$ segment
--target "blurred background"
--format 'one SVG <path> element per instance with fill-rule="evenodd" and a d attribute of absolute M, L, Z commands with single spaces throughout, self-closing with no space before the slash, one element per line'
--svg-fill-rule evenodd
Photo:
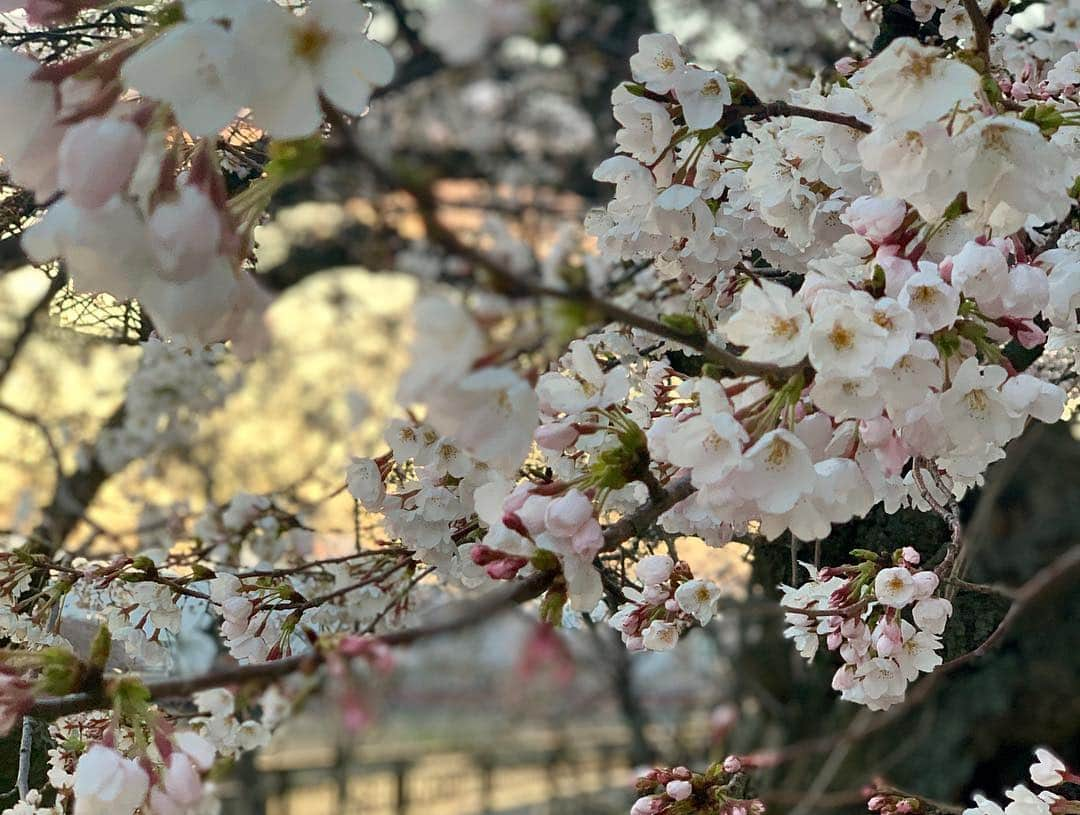
<path fill-rule="evenodd" d="M 730 753 L 764 753 L 770 766 L 756 774 L 757 792 L 775 813 L 863 810 L 863 789 L 874 777 L 930 797 L 961 803 L 973 789 L 995 793 L 1025 776 L 1032 746 L 1050 745 L 1068 762 L 1080 763 L 1080 591 L 1068 585 L 1030 605 L 1001 648 L 944 679 L 921 679 L 907 704 L 886 713 L 870 713 L 836 701 L 828 658 L 808 666 L 782 637 L 775 586 L 791 577 L 788 543 L 708 549 L 696 540 L 680 540 L 679 551 L 699 575 L 721 579 L 728 592 L 722 617 L 668 654 L 627 655 L 614 631 L 584 621 L 553 634 L 537 628 L 527 611 L 505 616 L 485 627 L 405 651 L 394 673 L 369 690 L 374 722 L 359 734 L 344 732 L 336 710 L 312 701 L 260 751 L 222 780 L 226 813 L 412 815 L 605 815 L 628 812 L 635 768 L 655 764 L 701 767 Z M 404 178 L 431 185 L 445 222 L 516 264 L 552 263 L 566 245 L 589 249 L 578 230 L 586 212 L 610 193 L 591 179 L 593 168 L 614 151 L 609 92 L 624 78 L 641 33 L 674 32 L 701 63 L 736 71 L 764 98 L 779 98 L 847 52 L 848 36 L 834 4 L 825 0 L 403 0 L 374 3 L 373 35 L 394 48 L 399 73 L 359 126 L 365 149 Z M 423 224 L 404 195 L 380 187 L 359 168 L 336 166 L 284 191 L 257 235 L 259 279 L 278 296 L 270 312 L 272 349 L 249 366 L 225 359 L 184 408 L 172 411 L 134 463 L 115 469 L 98 460 L 93 483 L 77 485 L 90 512 L 73 518 L 69 548 L 89 553 L 121 545 L 153 546 L 168 529 L 162 518 L 190 516 L 241 491 L 281 495 L 318 530 L 316 554 L 352 544 L 355 520 L 352 499 L 335 493 L 350 456 L 379 454 L 398 376 L 407 361 L 407 313 L 421 281 L 447 278 L 447 261 L 423 241 Z M 101 440 L 125 432 L 123 406 L 146 334 L 137 308 L 54 290 L 42 271 L 24 267 L 10 237 L 0 240 L 0 527 L 18 533 L 65 512 L 66 472 L 75 461 L 100 457 Z M 1073 424 L 1063 423 L 1026 432 L 963 506 L 969 550 L 968 580 L 1017 586 L 1077 541 L 1080 518 L 1080 450 Z M 823 561 L 840 563 L 852 547 L 935 551 L 945 535 L 936 517 L 875 514 L 824 541 Z M 966 652 L 986 637 L 1006 609 L 1000 597 L 961 593 L 945 659 Z M 236 179 L 260 148 L 257 136 L 237 132 Z M 539 327 L 521 342 L 541 360 L 559 352 Z M 26 202 L 10 195 L 3 203 L 13 221 Z M 160 382 L 156 397 L 192 384 Z"/>

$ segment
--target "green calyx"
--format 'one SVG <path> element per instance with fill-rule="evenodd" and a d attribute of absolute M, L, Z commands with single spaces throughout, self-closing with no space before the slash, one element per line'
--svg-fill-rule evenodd
<path fill-rule="evenodd" d="M 1044 136 L 1052 136 L 1065 122 L 1063 114 L 1051 104 L 1036 104 L 1025 108 L 1020 118 L 1024 121 L 1036 124 Z"/>
<path fill-rule="evenodd" d="M 647 473 L 650 460 L 645 433 L 639 426 L 615 410 L 608 414 L 612 422 L 612 429 L 617 440 L 617 446 L 603 450 L 597 455 L 590 468 L 585 480 L 587 486 L 595 487 L 603 491 L 617 490 L 634 480 L 638 480 Z"/>

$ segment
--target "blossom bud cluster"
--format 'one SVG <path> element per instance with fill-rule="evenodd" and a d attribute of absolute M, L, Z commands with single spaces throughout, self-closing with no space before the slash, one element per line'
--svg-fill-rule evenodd
<path fill-rule="evenodd" d="M 721 589 L 712 581 L 694 578 L 688 565 L 683 562 L 676 563 L 667 555 L 650 555 L 639 560 L 636 567 L 637 576 L 643 585 L 642 590 L 626 589 L 627 601 L 608 619 L 608 624 L 620 632 L 629 651 L 666 651 L 675 647 L 681 634 L 694 624 L 705 626 L 713 619 Z"/>
<path fill-rule="evenodd" d="M 630 815 L 711 815 L 764 815 L 766 808 L 762 800 L 748 796 L 749 777 L 743 760 L 736 756 L 729 756 L 702 773 L 695 773 L 685 767 L 652 769 L 637 779 L 636 787 L 639 797 L 630 810 Z"/>
<path fill-rule="evenodd" d="M 137 757 L 132 757 L 106 742 L 94 742 L 80 756 L 75 767 L 71 788 L 75 798 L 74 812 L 80 815 L 132 815 L 137 811 L 153 815 L 181 815 L 198 812 L 208 791 L 203 778 L 215 762 L 215 750 L 207 740 L 193 731 L 185 730 L 168 733 L 159 730 L 155 735 L 153 746 Z"/>
<path fill-rule="evenodd" d="M 953 610 L 949 600 L 936 595 L 940 578 L 931 570 L 918 570 L 919 554 L 908 546 L 895 555 L 896 565 L 881 567 L 875 554 L 867 552 L 859 565 L 820 569 L 803 563 L 811 578 L 799 587 L 780 586 L 787 627 L 783 636 L 792 639 L 802 657 L 813 659 L 823 639 L 828 650 L 837 652 L 843 662 L 833 677 L 832 685 L 842 698 L 880 711 L 902 701 L 908 684 L 942 664 L 940 637 Z M 908 608 L 910 620 L 902 614 Z"/>
<path fill-rule="evenodd" d="M 223 404 L 227 398 L 240 384 L 240 376 L 231 376 L 222 370 L 225 350 L 221 344 L 191 351 L 153 338 L 143 344 L 140 364 L 127 383 L 122 421 L 117 426 L 103 428 L 97 440 L 95 452 L 107 470 L 115 473 L 137 459 L 148 459 L 147 466 L 151 466 L 156 458 L 167 452 L 184 449 L 195 440 L 199 420 Z"/>

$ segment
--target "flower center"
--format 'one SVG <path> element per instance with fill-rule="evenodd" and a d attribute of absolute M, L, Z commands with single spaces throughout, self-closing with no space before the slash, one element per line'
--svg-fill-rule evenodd
<path fill-rule="evenodd" d="M 829 341 L 836 351 L 846 351 L 851 349 L 854 345 L 854 333 L 848 328 L 838 323 L 835 323 L 828 336 Z"/>
<path fill-rule="evenodd" d="M 790 452 L 790 446 L 788 442 L 780 438 L 776 438 L 771 442 L 766 460 L 767 465 L 771 468 L 779 468 L 783 466 L 787 460 Z"/>
<path fill-rule="evenodd" d="M 771 331 L 774 337 L 786 339 L 793 339 L 798 333 L 798 322 L 793 318 L 789 318 L 773 317 L 771 323 Z"/>
<path fill-rule="evenodd" d="M 314 62 L 319 58 L 332 38 L 329 32 L 314 24 L 303 25 L 293 36 L 293 51 L 296 56 L 307 62 Z"/>
<path fill-rule="evenodd" d="M 933 55 L 925 55 L 911 54 L 909 60 L 907 69 L 904 73 L 921 83 L 932 76 L 936 59 Z"/>
<path fill-rule="evenodd" d="M 982 389 L 969 391 L 966 395 L 965 400 L 971 413 L 977 416 L 985 415 L 989 405 L 989 400 L 986 394 Z"/>
<path fill-rule="evenodd" d="M 722 92 L 722 88 L 718 80 L 714 78 L 707 81 L 703 86 L 701 90 L 701 95 L 713 97 L 720 96 Z"/>
<path fill-rule="evenodd" d="M 880 327 L 890 331 L 894 328 L 894 324 L 891 318 L 883 312 L 877 311 L 874 312 L 873 321 Z"/>
<path fill-rule="evenodd" d="M 933 304 L 937 298 L 937 292 L 932 286 L 915 286 L 911 292 L 911 301 L 916 304 L 923 307 L 927 307 Z"/>

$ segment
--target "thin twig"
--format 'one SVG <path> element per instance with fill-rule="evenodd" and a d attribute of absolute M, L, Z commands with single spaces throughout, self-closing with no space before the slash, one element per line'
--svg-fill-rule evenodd
<path fill-rule="evenodd" d="M 985 71 L 990 71 L 990 45 L 991 31 L 990 24 L 980 8 L 977 0 L 962 0 L 963 5 L 971 21 L 975 38 L 975 48 L 984 61 Z"/>
<path fill-rule="evenodd" d="M 810 785 L 804 797 L 791 811 L 791 815 L 805 815 L 815 807 L 830 785 L 858 740 L 856 734 L 861 727 L 868 723 L 874 714 L 869 710 L 862 710 L 853 720 L 846 737 L 841 739 L 833 748 Z"/>
<path fill-rule="evenodd" d="M 516 581 L 507 590 L 492 592 L 479 599 L 462 604 L 455 613 L 445 614 L 439 622 L 381 635 L 378 639 L 387 645 L 399 646 L 457 631 L 484 622 L 496 613 L 537 598 L 551 587 L 558 575 L 554 572 L 540 572 L 528 578 Z M 272 681 L 299 671 L 314 671 L 322 661 L 323 655 L 317 649 L 270 662 L 235 667 L 186 678 L 158 680 L 144 683 L 153 700 L 186 697 L 201 690 L 250 682 Z M 605 529 L 605 550 L 615 549 L 622 542 L 647 531 L 660 515 L 695 491 L 687 476 L 667 487 L 662 497 L 650 501 Z M 103 682 L 99 687 L 65 696 L 39 699 L 27 715 L 50 721 L 58 717 L 78 712 L 106 707 L 110 704 L 108 689 Z"/>
<path fill-rule="evenodd" d="M 866 133 L 872 133 L 872 126 L 853 116 L 849 115 L 789 104 L 783 101 L 774 101 L 753 106 L 745 111 L 742 115 L 753 118 L 779 117 L 783 116 L 803 118 L 845 126 Z"/>
<path fill-rule="evenodd" d="M 30 716 L 23 716 L 19 755 L 19 759 L 17 779 L 17 784 L 20 800 L 26 800 L 30 791 L 29 782 L 31 764 L 33 739 L 32 720 Z"/>
<path fill-rule="evenodd" d="M 922 457 L 918 457 L 913 461 L 912 474 L 922 496 L 936 513 L 946 522 L 950 531 L 950 539 L 946 545 L 945 555 L 934 571 L 940 580 L 945 581 L 952 576 L 953 567 L 963 547 L 962 528 L 958 505 L 945 484 L 942 481 L 936 467 Z M 942 504 L 928 487 L 923 477 L 923 470 L 929 473 L 934 482 L 934 486 L 947 496 L 947 504 Z"/>

